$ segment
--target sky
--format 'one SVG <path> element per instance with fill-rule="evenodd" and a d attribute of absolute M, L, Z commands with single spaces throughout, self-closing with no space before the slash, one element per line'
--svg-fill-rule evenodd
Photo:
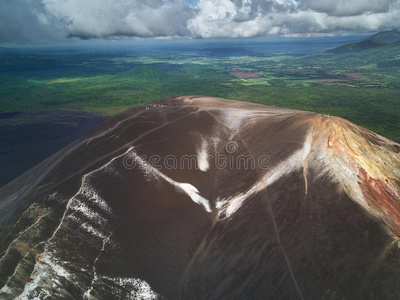
<path fill-rule="evenodd" d="M 93 39 L 116 40 L 135 38 L 149 38 L 166 39 L 183 37 L 190 38 L 239 38 L 265 36 L 300 37 L 313 37 L 358 34 L 400 28 L 400 0 L 0 0 L 0 45 L 28 45 L 62 43 L 71 40 L 89 40 Z"/>

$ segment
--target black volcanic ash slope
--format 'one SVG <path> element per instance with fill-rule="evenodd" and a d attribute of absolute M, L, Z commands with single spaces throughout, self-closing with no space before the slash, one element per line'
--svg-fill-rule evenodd
<path fill-rule="evenodd" d="M 0 190 L 0 299 L 364 299 L 400 299 L 400 187 L 400 145 L 339 118 L 319 115 L 312 113 L 199 96 L 162 99 L 147 107 L 135 107 L 105 122 L 93 132 L 54 155 Z"/>

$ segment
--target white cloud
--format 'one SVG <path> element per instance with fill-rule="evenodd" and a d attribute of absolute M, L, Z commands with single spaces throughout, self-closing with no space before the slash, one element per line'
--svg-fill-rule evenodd
<path fill-rule="evenodd" d="M 333 32 L 354 31 L 375 31 L 388 28 L 400 28 L 400 0 L 383 0 L 374 2 L 365 0 L 346 1 L 342 0 L 304 0 L 300 2 L 290 0 L 200 0 L 196 8 L 196 14 L 187 24 L 193 36 L 208 37 L 247 37 L 264 35 L 309 36 L 327 35 Z"/>
<path fill-rule="evenodd" d="M 334 34 L 340 32 L 374 31 L 400 27 L 400 0 L 298 0 L 200 0 L 196 5 L 189 5 L 186 0 L 2 0 L 0 7 L 0 43 L 30 43 L 64 39 L 69 36 L 83 38 L 105 38 L 126 36 L 167 38 L 175 36 L 212 37 L 247 37 L 268 35 L 303 36 L 317 36 Z"/>

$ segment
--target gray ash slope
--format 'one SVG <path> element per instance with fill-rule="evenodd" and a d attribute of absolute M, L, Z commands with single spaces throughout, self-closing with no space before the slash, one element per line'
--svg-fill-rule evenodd
<path fill-rule="evenodd" d="M 201 96 L 162 98 L 149 106 L 132 108 L 105 122 L 91 133 L 72 144 L 0 189 L 0 288 L 0 298 L 5 299 L 369 299 L 400 299 L 400 187 L 400 145 L 342 119 L 305 112 Z M 228 166 L 216 158 L 228 158 Z"/>
<path fill-rule="evenodd" d="M 18 112 L 8 113 L 0 113 L 0 164 L 3 170 L 0 174 L 0 187 L 6 184 L 30 169 L 53 154 L 67 146 L 106 120 L 106 117 L 91 114 L 84 111 L 64 110 L 27 114 L 23 114 Z"/>

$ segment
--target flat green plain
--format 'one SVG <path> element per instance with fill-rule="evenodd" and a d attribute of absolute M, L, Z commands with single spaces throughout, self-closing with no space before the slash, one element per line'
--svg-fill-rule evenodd
<path fill-rule="evenodd" d="M 393 47 L 378 50 L 374 49 L 353 53 L 336 54 L 327 52 L 301 56 L 253 56 L 248 54 L 229 56 L 210 55 L 193 51 L 149 51 L 133 52 L 128 50 L 111 52 L 106 50 L 52 52 L 48 53 L 24 51 L 17 53 L 9 53 L 0 55 L 0 113 L 13 112 L 28 113 L 68 109 L 82 110 L 110 116 L 136 105 L 144 105 L 162 97 L 188 95 L 206 95 L 311 111 L 319 113 L 340 116 L 389 138 L 400 141 L 400 47 Z M 256 74 L 260 78 L 240 78 L 229 73 L 238 72 Z"/>

